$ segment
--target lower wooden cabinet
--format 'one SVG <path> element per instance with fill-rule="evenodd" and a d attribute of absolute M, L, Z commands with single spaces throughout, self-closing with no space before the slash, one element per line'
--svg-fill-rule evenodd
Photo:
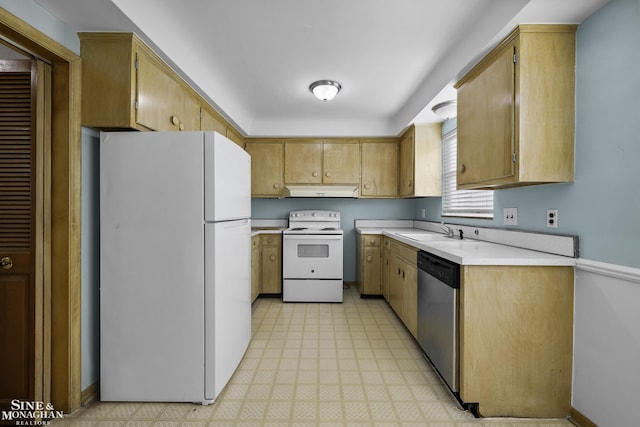
<path fill-rule="evenodd" d="M 556 266 L 464 265 L 460 270 L 459 314 L 460 398 L 466 403 L 476 404 L 481 416 L 497 416 L 563 418 L 567 416 L 571 407 L 571 392 L 573 341 L 574 267 Z M 386 236 L 362 234 L 357 241 L 358 259 L 358 288 L 362 295 L 378 289 L 413 336 L 417 338 L 418 324 L 417 249 Z M 374 274 L 379 274 L 379 280 L 375 280 Z"/>
<path fill-rule="evenodd" d="M 547 266 L 462 266 L 460 296 L 460 397 L 466 402 L 477 402 L 479 415 L 486 416 L 541 417 L 562 418 L 567 416 L 571 408 L 573 341 L 573 312 L 574 278 L 573 267 Z"/>
<path fill-rule="evenodd" d="M 356 242 L 356 246 L 358 265 L 356 281 L 357 288 L 361 295 L 382 295 L 382 289 L 381 284 L 382 280 L 382 245 L 383 235 L 369 235 L 361 234 Z"/>
<path fill-rule="evenodd" d="M 261 285 L 260 294 L 280 294 L 282 290 L 282 236 L 274 234 L 268 234 L 266 235 L 261 235 Z"/>
<path fill-rule="evenodd" d="M 260 235 L 255 235 L 257 236 L 252 236 L 251 243 L 251 302 L 255 301 L 260 292 L 260 276 L 261 272 L 260 243 Z"/>
<path fill-rule="evenodd" d="M 251 297 L 253 302 L 260 294 L 281 294 L 282 290 L 282 236 L 279 234 L 260 234 L 252 237 L 252 248 L 251 255 L 252 259 L 251 282 Z"/>
<path fill-rule="evenodd" d="M 381 282 L 381 286 L 382 294 L 386 301 L 389 302 L 390 294 L 390 273 L 391 269 L 390 264 L 391 253 L 390 246 L 391 242 L 391 238 L 384 236 L 382 240 L 382 256 L 381 275 L 382 273 Z"/>
<path fill-rule="evenodd" d="M 412 335 L 417 338 L 418 321 L 417 308 L 417 249 L 391 239 L 389 253 L 389 296 L 388 300 L 390 305 L 403 322 Z"/>

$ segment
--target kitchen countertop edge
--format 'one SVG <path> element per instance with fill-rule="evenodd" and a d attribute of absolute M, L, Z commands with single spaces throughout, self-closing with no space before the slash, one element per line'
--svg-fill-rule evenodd
<path fill-rule="evenodd" d="M 363 227 L 355 229 L 358 234 L 379 234 L 391 237 L 398 241 L 438 256 L 461 265 L 479 265 L 530 266 L 566 266 L 575 267 L 576 259 L 574 258 L 506 245 L 478 240 L 470 239 L 459 240 L 455 239 L 421 242 L 399 235 L 403 233 L 413 233 L 440 234 L 420 229 L 412 228 Z"/>

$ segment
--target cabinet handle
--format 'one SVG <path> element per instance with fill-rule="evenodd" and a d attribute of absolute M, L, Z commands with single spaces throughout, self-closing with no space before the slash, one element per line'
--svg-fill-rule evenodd
<path fill-rule="evenodd" d="M 372 260 L 372 256 L 370 255 L 366 257 L 366 260 L 369 262 L 373 261 Z"/>
<path fill-rule="evenodd" d="M 331 172 L 327 171 L 325 174 L 326 177 L 330 177 L 331 176 Z"/>
<path fill-rule="evenodd" d="M 411 187 L 412 185 L 412 181 L 408 181 L 408 186 Z"/>
<path fill-rule="evenodd" d="M 271 255 L 270 258 L 271 261 L 275 261 L 276 260 L 276 256 L 275 255 Z"/>
<path fill-rule="evenodd" d="M 370 184 L 365 184 L 364 187 L 366 189 L 370 189 Z"/>
<path fill-rule="evenodd" d="M 180 122 L 179 118 L 175 115 L 173 115 L 170 120 L 173 125 L 178 125 Z"/>
<path fill-rule="evenodd" d="M 465 173 L 466 169 L 466 168 L 465 164 L 461 164 L 460 171 L 460 173 Z"/>
<path fill-rule="evenodd" d="M 184 130 L 184 123 L 181 122 L 179 125 L 179 130 L 182 131 Z"/>
<path fill-rule="evenodd" d="M 278 189 L 280 188 L 280 184 L 278 183 L 274 183 L 273 186 L 274 189 Z"/>
<path fill-rule="evenodd" d="M 402 277 L 404 280 L 405 276 L 405 271 L 402 271 Z"/>
<path fill-rule="evenodd" d="M 370 242 L 371 245 L 374 245 L 375 244 L 375 240 L 373 239 L 371 239 Z"/>
<path fill-rule="evenodd" d="M 313 177 L 317 177 L 318 176 L 318 172 L 317 171 L 313 171 L 312 174 Z"/>

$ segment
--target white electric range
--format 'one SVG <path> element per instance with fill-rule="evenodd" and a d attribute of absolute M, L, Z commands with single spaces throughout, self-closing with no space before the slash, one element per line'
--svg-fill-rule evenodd
<path fill-rule="evenodd" d="M 290 211 L 289 218 L 289 228 L 283 232 L 283 302 L 343 302 L 343 232 L 340 226 L 340 213 L 335 211 L 312 210 Z"/>

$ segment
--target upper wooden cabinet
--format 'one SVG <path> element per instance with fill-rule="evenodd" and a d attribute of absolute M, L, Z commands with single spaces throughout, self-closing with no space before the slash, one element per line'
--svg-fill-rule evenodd
<path fill-rule="evenodd" d="M 460 189 L 487 188 L 501 188 L 557 182 L 571 182 L 574 176 L 575 65 L 575 25 L 520 25 L 458 82 L 457 147 L 457 182 Z"/>
<path fill-rule="evenodd" d="M 400 136 L 399 181 L 399 197 L 407 197 L 441 196 L 442 188 L 442 145 L 441 124 L 412 125 Z"/>
<path fill-rule="evenodd" d="M 200 130 L 200 105 L 197 101 L 195 95 L 186 90 L 186 84 L 150 49 L 133 33 L 79 33 L 83 65 L 82 92 L 82 124 L 89 127 L 104 128 L 129 128 L 143 130 Z"/>
<path fill-rule="evenodd" d="M 148 52 L 140 45 L 134 44 L 135 60 L 133 73 L 137 81 L 135 97 L 133 104 L 136 125 L 149 129 L 160 131 L 183 130 L 200 130 L 200 106 L 196 99 L 184 90 L 178 81 L 173 78 L 163 69 L 163 65 L 152 53 Z M 93 105 L 102 103 L 103 99 L 83 96 L 83 100 L 90 101 Z M 132 105 L 129 101 L 126 105 Z M 95 111 L 92 107 L 90 111 Z"/>
<path fill-rule="evenodd" d="M 203 107 L 201 110 L 201 130 L 206 131 L 215 131 L 223 135 L 226 135 L 227 127 L 224 122 L 219 115 L 219 114 L 211 109 Z"/>
<path fill-rule="evenodd" d="M 157 55 L 133 33 L 110 33 L 88 32 L 80 33 L 82 64 L 82 125 L 102 129 L 129 129 L 163 131 L 190 130 L 216 131 L 234 141 L 240 146 L 244 146 L 244 137 L 215 111 L 216 110 Z"/>
<path fill-rule="evenodd" d="M 245 147 L 246 151 L 251 155 L 251 192 L 253 197 L 277 197 L 281 196 L 283 187 L 284 155 L 284 144 L 282 140 L 274 139 L 253 139 L 247 141 Z"/>
<path fill-rule="evenodd" d="M 285 183 L 310 184 L 322 184 L 322 158 L 323 148 L 322 141 L 308 140 L 287 140 L 284 145 L 285 149 L 285 156 L 284 179 Z"/>
<path fill-rule="evenodd" d="M 285 161 L 284 178 L 286 184 L 360 184 L 360 146 L 357 140 L 319 140 L 307 139 L 303 140 L 287 139 L 285 143 Z"/>
<path fill-rule="evenodd" d="M 343 139 L 285 138 L 246 138 L 245 148 L 252 156 L 252 197 L 281 197 L 284 184 L 321 185 L 360 185 L 360 197 L 398 198 L 398 138 Z"/>
<path fill-rule="evenodd" d="M 360 197 L 398 197 L 398 159 L 399 151 L 397 138 L 392 139 L 378 140 L 362 140 L 361 149 L 361 180 Z"/>

